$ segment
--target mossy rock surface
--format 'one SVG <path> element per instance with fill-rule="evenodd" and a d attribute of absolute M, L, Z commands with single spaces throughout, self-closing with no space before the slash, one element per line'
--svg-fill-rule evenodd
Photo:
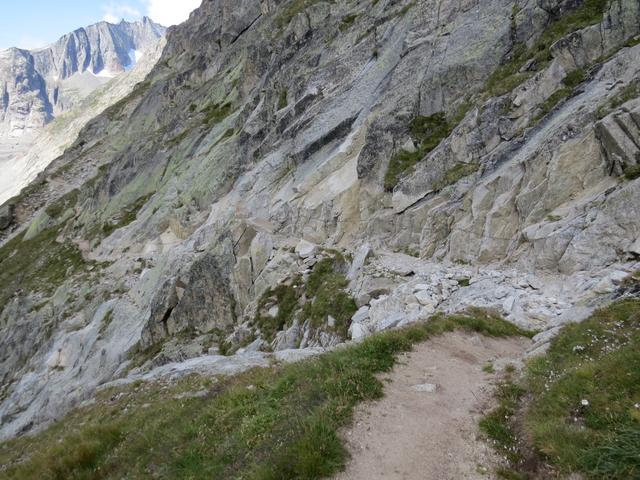
<path fill-rule="evenodd" d="M 343 273 L 349 265 L 342 255 L 337 252 L 330 258 L 325 258 L 316 263 L 306 282 L 299 274 L 286 283 L 270 289 L 264 293 L 258 305 L 258 312 L 253 322 L 259 329 L 266 340 L 271 341 L 279 331 L 285 330 L 293 324 L 296 318 L 301 325 L 309 320 L 312 327 L 337 333 L 341 338 L 346 339 L 352 316 L 357 309 L 354 299 L 347 293 L 346 288 L 348 283 Z M 268 315 L 268 310 L 273 307 L 277 307 L 277 314 L 273 316 Z M 330 316 L 335 320 L 334 326 L 329 326 L 327 321 Z"/>
<path fill-rule="evenodd" d="M 402 176 L 409 171 L 420 161 L 440 144 L 445 138 L 449 136 L 454 126 L 449 123 L 443 112 L 439 112 L 429 116 L 419 116 L 414 118 L 409 125 L 409 129 L 415 148 L 413 151 L 401 150 L 392 157 L 385 175 L 384 184 L 386 190 L 391 191 L 397 184 Z"/>

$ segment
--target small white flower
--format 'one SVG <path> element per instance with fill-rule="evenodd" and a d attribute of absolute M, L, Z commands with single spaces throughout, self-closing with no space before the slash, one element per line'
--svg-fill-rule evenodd
<path fill-rule="evenodd" d="M 634 406 L 634 408 L 639 409 L 640 409 L 640 403 L 635 403 Z"/>
<path fill-rule="evenodd" d="M 589 406 L 589 401 L 585 399 L 581 400 L 581 404 L 584 408 L 585 407 Z"/>

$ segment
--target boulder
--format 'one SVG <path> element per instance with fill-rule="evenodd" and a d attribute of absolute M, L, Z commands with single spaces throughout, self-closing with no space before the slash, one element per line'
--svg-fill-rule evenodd
<path fill-rule="evenodd" d="M 356 280 L 360 274 L 364 266 L 367 259 L 371 253 L 371 248 L 369 243 L 366 243 L 357 250 L 346 278 L 351 282 Z"/>
<path fill-rule="evenodd" d="M 436 307 L 433 305 L 426 305 L 421 308 L 419 315 L 421 319 L 427 319 L 436 312 Z"/>
<path fill-rule="evenodd" d="M 265 341 L 259 338 L 258 338 L 251 343 L 245 347 L 240 349 L 235 353 L 240 354 L 242 354 L 248 352 L 258 352 L 264 350 L 268 345 Z"/>
<path fill-rule="evenodd" d="M 275 339 L 272 343 L 273 350 L 276 351 L 286 350 L 290 349 L 294 349 L 298 347 L 302 336 L 301 326 L 296 322 L 289 328 L 285 331 L 278 332 Z"/>
<path fill-rule="evenodd" d="M 640 140 L 633 135 L 631 125 L 635 125 L 630 115 L 624 112 L 616 111 L 595 124 L 596 133 L 602 145 L 611 171 L 620 174 L 628 167 L 633 166 L 637 164 L 637 158 L 640 151 L 636 143 Z"/>
<path fill-rule="evenodd" d="M 513 310 L 514 306 L 515 306 L 516 298 L 515 296 L 509 296 L 504 301 L 502 305 L 504 312 L 509 313 Z"/>
<path fill-rule="evenodd" d="M 421 290 L 415 293 L 415 297 L 421 305 L 426 306 L 434 306 L 438 303 L 434 301 L 434 300 L 432 296 L 429 292 L 424 290 Z"/>
<path fill-rule="evenodd" d="M 353 315 L 352 320 L 353 323 L 362 323 L 369 319 L 369 312 L 370 308 L 367 306 L 363 306 Z"/>
<path fill-rule="evenodd" d="M 379 319 L 375 324 L 376 331 L 380 332 L 386 330 L 399 326 L 399 325 L 407 322 L 408 318 L 404 311 L 394 311 L 391 312 L 383 318 Z"/>
<path fill-rule="evenodd" d="M 396 287 L 396 283 L 391 279 L 384 277 L 377 277 L 366 276 L 357 291 L 356 298 L 361 306 L 369 303 L 374 299 L 380 298 L 381 296 L 390 294 L 391 291 Z"/>
<path fill-rule="evenodd" d="M 349 334 L 352 340 L 360 340 L 368 336 L 372 333 L 367 325 L 360 323 L 352 323 L 349 329 Z"/>
<path fill-rule="evenodd" d="M 295 249 L 296 254 L 301 258 L 305 259 L 310 257 L 314 255 L 317 250 L 317 246 L 305 240 L 301 240 L 297 245 Z"/>
<path fill-rule="evenodd" d="M 368 294 L 364 293 L 359 295 L 355 298 L 356 305 L 359 309 L 360 308 L 364 306 L 367 306 L 371 300 L 371 296 Z"/>
<path fill-rule="evenodd" d="M 4 230 L 8 228 L 13 222 L 13 218 L 14 210 L 13 205 L 9 204 L 5 204 L 0 207 L 0 230 Z"/>
<path fill-rule="evenodd" d="M 420 393 L 435 393 L 437 390 L 437 385 L 428 383 L 423 384 L 415 385 L 411 387 L 413 391 Z"/>
<path fill-rule="evenodd" d="M 627 248 L 627 252 L 637 256 L 640 256 L 640 238 L 638 238 Z"/>
<path fill-rule="evenodd" d="M 316 356 L 325 353 L 325 349 L 320 347 L 311 347 L 313 348 L 297 349 L 290 349 L 278 351 L 274 353 L 274 357 L 277 361 L 285 363 L 292 363 L 304 360 L 308 358 Z"/>

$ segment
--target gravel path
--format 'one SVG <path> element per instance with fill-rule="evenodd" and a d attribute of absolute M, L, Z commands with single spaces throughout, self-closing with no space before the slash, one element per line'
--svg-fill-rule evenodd
<path fill-rule="evenodd" d="M 479 438 L 478 421 L 483 413 L 492 407 L 492 383 L 505 365 L 516 361 L 531 343 L 526 339 L 492 339 L 477 335 L 450 333 L 416 346 L 414 351 L 402 357 L 393 372 L 383 378 L 385 384 L 385 397 L 380 401 L 364 405 L 356 414 L 353 428 L 343 432 L 352 456 L 346 471 L 337 476 L 337 480 L 454 480 L 495 478 L 491 473 L 498 461 L 492 449 Z M 496 373 L 485 373 L 482 368 L 490 362 L 495 365 Z"/>

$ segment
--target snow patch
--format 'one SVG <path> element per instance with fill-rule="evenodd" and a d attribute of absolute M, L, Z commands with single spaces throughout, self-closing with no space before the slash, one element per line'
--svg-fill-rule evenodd
<path fill-rule="evenodd" d="M 128 53 L 129 58 L 129 62 L 127 66 L 125 66 L 125 70 L 128 71 L 134 68 L 142 57 L 143 57 L 143 53 L 139 50 L 131 49 Z"/>
<path fill-rule="evenodd" d="M 109 69 L 105 68 L 97 72 L 94 72 L 93 68 L 89 68 L 87 71 L 92 75 L 96 77 L 107 78 L 113 78 L 118 75 L 116 74 L 118 73 L 111 72 Z"/>
<path fill-rule="evenodd" d="M 93 74 L 97 77 L 110 78 L 114 78 L 117 74 L 112 72 L 109 70 L 105 68 L 103 69 L 97 73 L 95 73 Z"/>

